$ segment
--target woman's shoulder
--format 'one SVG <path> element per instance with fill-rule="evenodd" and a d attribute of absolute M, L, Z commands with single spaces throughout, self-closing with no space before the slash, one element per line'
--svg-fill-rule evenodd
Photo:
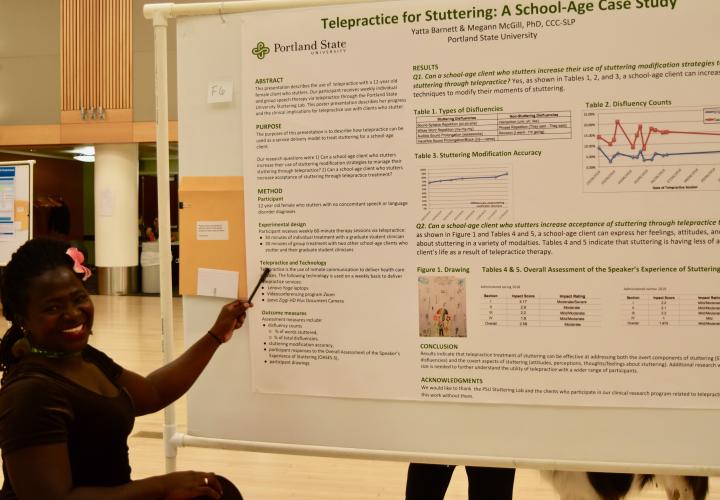
<path fill-rule="evenodd" d="M 93 363 L 101 369 L 110 380 L 114 380 L 121 374 L 123 370 L 122 366 L 118 365 L 112 358 L 100 350 L 87 344 L 82 353 L 85 360 Z"/>
<path fill-rule="evenodd" d="M 30 396 L 35 395 L 43 399 L 42 395 L 47 392 L 47 396 L 54 397 L 67 388 L 68 380 L 67 378 L 39 362 L 28 360 L 24 360 L 9 368 L 3 379 L 2 386 L 0 390 L 0 399 Z M 84 348 L 82 355 L 85 360 L 94 364 L 112 381 L 123 372 L 123 368 L 115 362 L 107 355 L 95 347 L 89 345 Z"/>
<path fill-rule="evenodd" d="M 68 378 L 47 366 L 42 359 L 24 359 L 9 368 L 3 378 L 0 396 L 6 393 L 14 394 L 41 389 L 52 390 L 53 387 L 62 387 Z M 115 363 L 100 350 L 88 345 L 84 348 L 82 355 L 85 360 L 97 365 L 105 372 L 108 366 L 112 367 Z"/>
<path fill-rule="evenodd" d="M 42 392 L 42 390 L 49 390 L 58 384 L 60 375 L 45 367 L 33 364 L 19 364 L 10 369 L 5 375 L 0 392 L 0 397 L 6 394 L 16 394 L 28 391 Z"/>
<path fill-rule="evenodd" d="M 22 370 L 17 370 L 13 378 L 5 382 L 0 391 L 0 446 L 4 455 L 20 448 L 34 445 L 61 442 L 67 440 L 67 430 L 74 417 L 71 393 L 67 384 L 50 372 L 24 366 Z"/>
<path fill-rule="evenodd" d="M 87 360 L 92 361 L 110 359 L 109 356 L 99 349 L 92 346 L 88 344 L 84 348 L 82 352 L 83 357 Z"/>
<path fill-rule="evenodd" d="M 29 412 L 42 411 L 50 406 L 65 406 L 67 402 L 67 392 L 61 380 L 50 371 L 33 369 L 24 369 L 8 374 L 0 390 L 0 418 L 11 408 L 25 413 Z"/>

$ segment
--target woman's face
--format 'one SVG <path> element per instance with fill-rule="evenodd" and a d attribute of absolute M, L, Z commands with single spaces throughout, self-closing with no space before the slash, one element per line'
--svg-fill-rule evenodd
<path fill-rule="evenodd" d="M 86 345 L 92 326 L 94 314 L 94 306 L 82 283 L 69 267 L 57 267 L 33 279 L 28 287 L 27 306 L 20 323 L 30 335 L 29 339 L 33 346 L 48 350 L 63 352 L 74 352 L 82 350 Z"/>

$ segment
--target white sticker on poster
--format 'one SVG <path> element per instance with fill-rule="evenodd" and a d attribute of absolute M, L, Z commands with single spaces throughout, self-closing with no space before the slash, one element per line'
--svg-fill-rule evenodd
<path fill-rule="evenodd" d="M 221 220 L 219 221 L 198 221 L 196 225 L 196 236 L 198 241 L 212 241 L 229 240 L 229 225 L 227 220 Z"/>

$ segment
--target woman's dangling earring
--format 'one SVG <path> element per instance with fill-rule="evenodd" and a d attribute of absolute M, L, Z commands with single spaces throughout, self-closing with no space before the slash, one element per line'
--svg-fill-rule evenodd
<path fill-rule="evenodd" d="M 22 337 L 15 341 L 12 347 L 11 352 L 15 358 L 19 359 L 31 352 L 32 347 L 30 343 L 28 338 L 29 334 L 23 327 L 19 327 L 22 333 Z"/>

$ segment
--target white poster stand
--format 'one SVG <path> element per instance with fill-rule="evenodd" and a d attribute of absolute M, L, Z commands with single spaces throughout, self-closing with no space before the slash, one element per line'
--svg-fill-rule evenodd
<path fill-rule="evenodd" d="M 188 396 L 188 434 L 176 433 L 173 408 L 166 409 L 165 432 L 167 469 L 174 470 L 176 447 L 185 445 L 261 451 L 445 463 L 557 469 L 712 475 L 720 473 L 715 427 L 720 411 L 684 409 L 565 407 L 437 403 L 412 401 L 330 398 L 256 393 L 251 388 L 247 326 L 216 357 Z M 145 16 L 154 20 L 156 51 L 158 186 L 167 186 L 168 170 L 166 20 L 181 16 L 202 16 L 178 36 L 183 45 L 183 58 L 179 62 L 179 99 L 183 101 L 179 126 L 184 175 L 241 175 L 237 168 L 242 151 L 240 102 L 213 102 L 213 112 L 208 112 L 208 81 L 222 87 L 241 78 L 238 70 L 226 58 L 240 59 L 240 23 L 230 13 L 347 3 L 354 2 L 247 2 L 178 5 L 164 4 L 145 6 Z M 161 296 L 165 360 L 172 358 L 172 338 L 169 233 L 161 237 Z M 193 341 L 215 314 L 222 301 L 210 298 L 184 297 L 186 340 Z M 169 195 L 160 191 L 160 227 L 169 231 Z M 189 139 L 203 136 L 202 148 Z"/>

